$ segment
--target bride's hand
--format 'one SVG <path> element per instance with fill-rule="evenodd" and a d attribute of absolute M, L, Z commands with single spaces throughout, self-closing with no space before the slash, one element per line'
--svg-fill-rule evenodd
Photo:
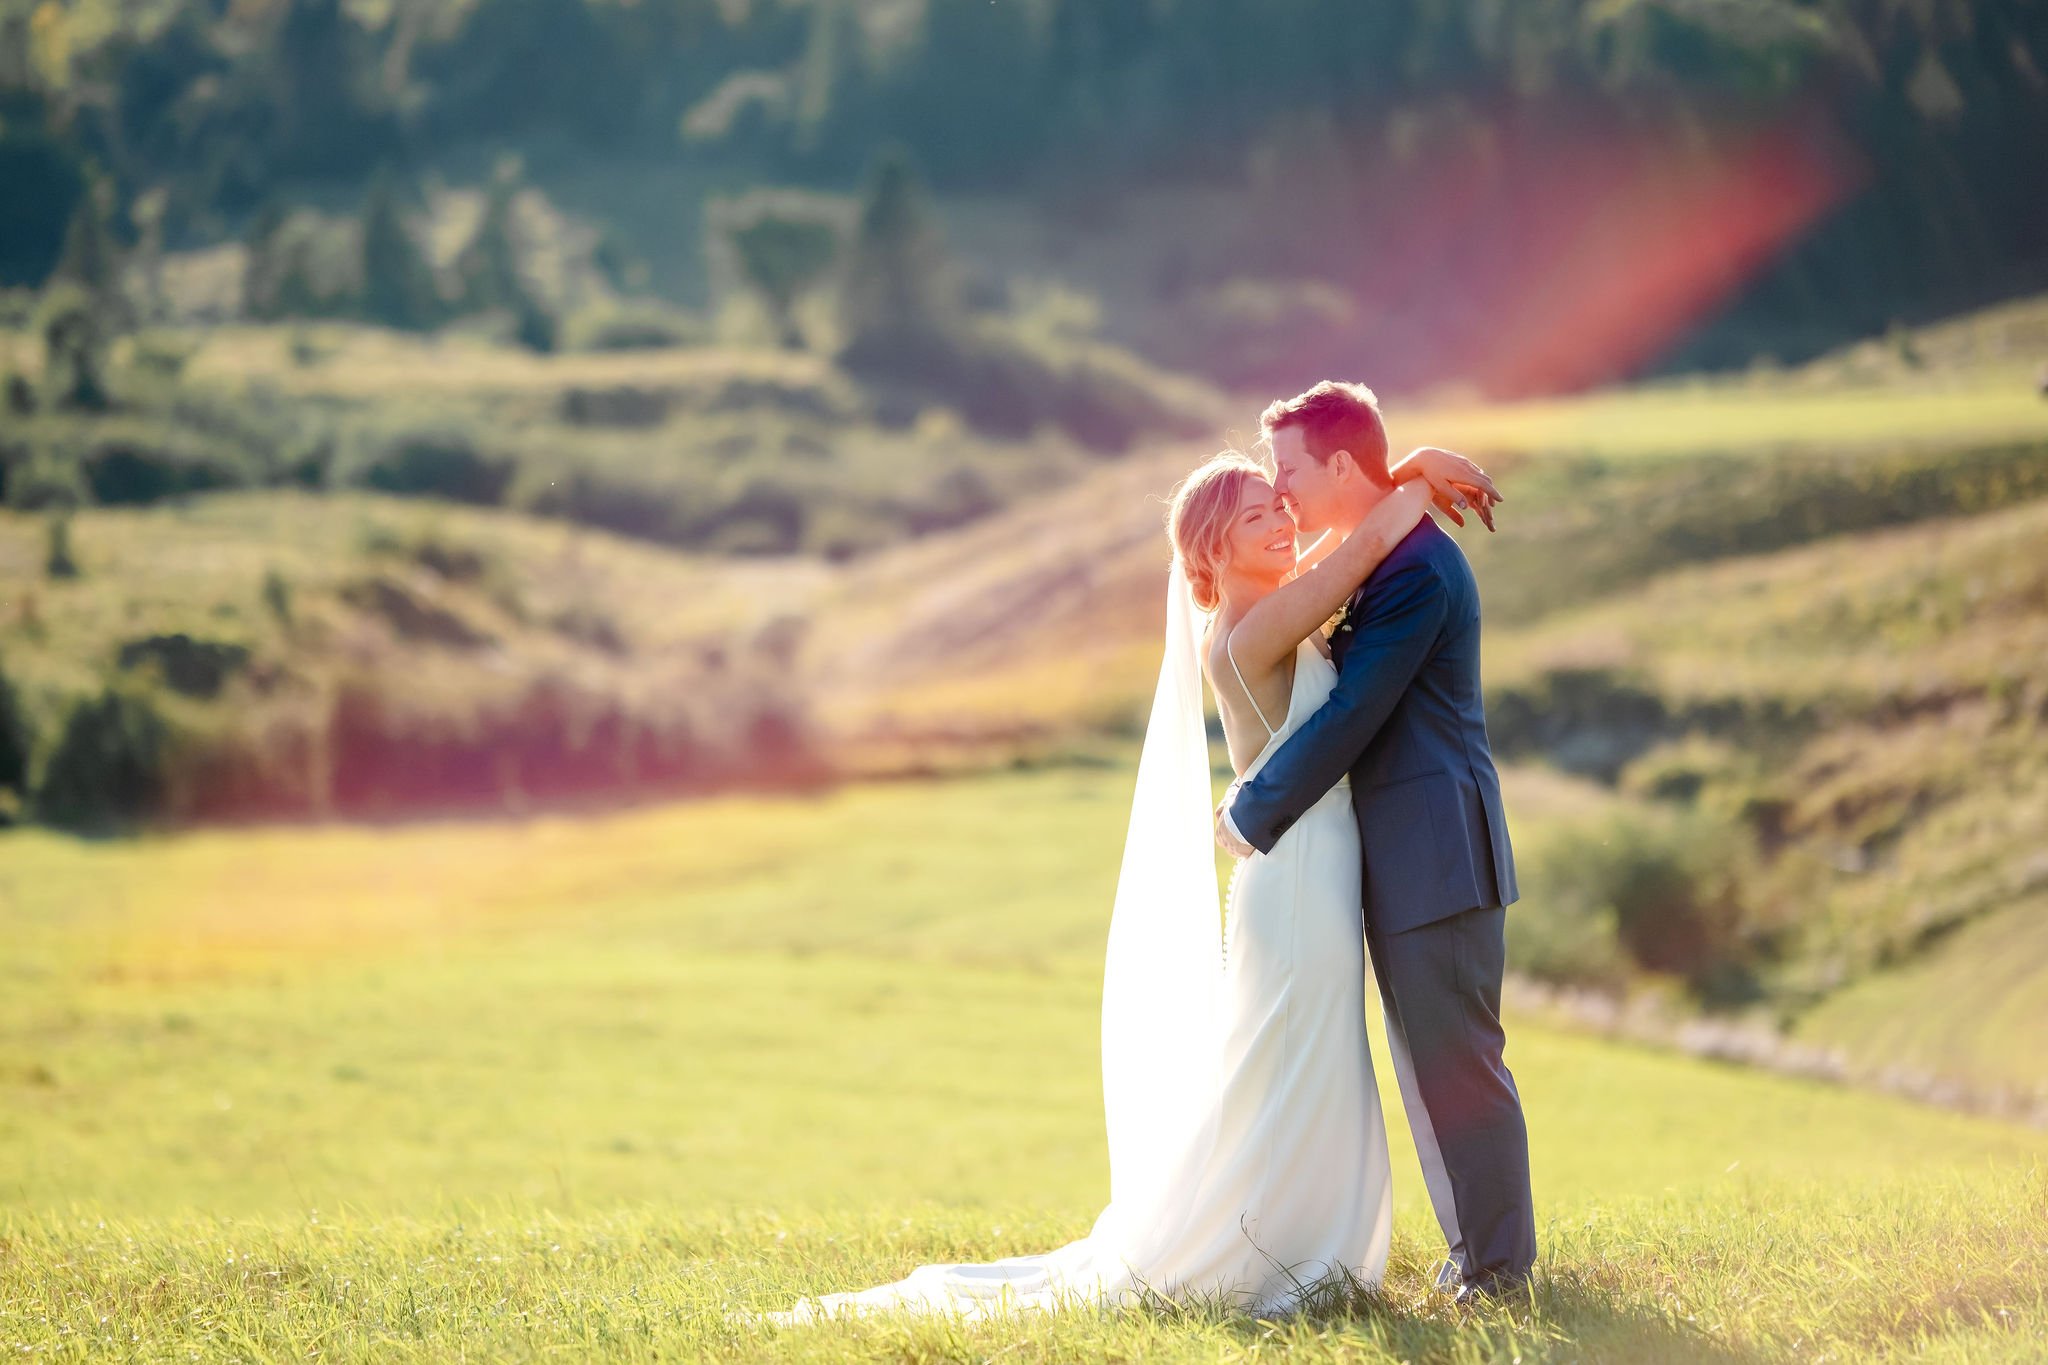
<path fill-rule="evenodd" d="M 1413 451 L 1401 464 L 1413 462 L 1420 476 L 1429 484 L 1434 504 L 1457 525 L 1464 526 L 1463 510 L 1475 511 L 1490 532 L 1494 529 L 1492 510 L 1502 499 L 1497 488 L 1481 467 L 1465 457 L 1441 448 L 1426 445 Z"/>

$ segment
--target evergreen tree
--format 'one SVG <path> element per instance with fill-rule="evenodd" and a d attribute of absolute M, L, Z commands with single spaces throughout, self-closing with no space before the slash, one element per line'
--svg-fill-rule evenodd
<path fill-rule="evenodd" d="M 432 271 L 405 218 L 395 175 L 386 167 L 374 175 L 361 214 L 361 232 L 363 311 L 367 318 L 383 325 L 406 330 L 429 330 L 438 322 L 442 311 Z"/>
<path fill-rule="evenodd" d="M 98 412 L 112 405 L 105 381 L 107 335 L 100 308 L 83 288 L 69 282 L 53 286 L 45 295 L 38 323 L 45 347 L 44 385 L 53 406 Z"/>
<path fill-rule="evenodd" d="M 713 236 L 728 252 L 741 278 L 760 296 L 769 311 L 783 347 L 801 350 L 806 342 L 793 314 L 797 302 L 821 281 L 840 255 L 840 235 L 837 225 L 823 208 L 805 196 L 785 192 L 757 191 L 712 209 Z"/>
<path fill-rule="evenodd" d="M 277 168 L 310 176 L 354 175 L 389 149 L 393 141 L 393 120 L 376 102 L 378 52 L 340 0 L 286 0 L 273 30 L 264 68 L 274 123 L 269 140 Z"/>
<path fill-rule="evenodd" d="M 957 318 L 956 287 L 952 265 L 921 185 L 904 152 L 891 151 L 876 162 L 865 189 L 841 297 L 842 326 L 847 352 L 858 354 L 904 346 L 916 348 L 952 330 Z"/>
<path fill-rule="evenodd" d="M 29 58 L 29 28 L 26 16 L 12 9 L 0 13 L 0 287 L 39 287 L 47 282 L 63 252 L 67 231 L 90 187 L 76 139 L 68 135 Z"/>
<path fill-rule="evenodd" d="M 526 301 L 527 291 L 520 269 L 521 252 L 516 236 L 515 208 L 520 186 L 520 174 L 517 159 L 507 158 L 497 166 L 488 190 L 485 207 L 474 234 L 456 257 L 455 268 L 459 282 L 461 306 L 465 311 L 518 310 Z"/>
<path fill-rule="evenodd" d="M 242 295 L 244 316 L 254 319 L 272 319 L 283 315 L 284 235 L 289 216 L 280 203 L 273 199 L 265 202 L 252 220 L 245 242 Z"/>
<path fill-rule="evenodd" d="M 505 311 L 513 315 L 516 339 L 529 350 L 545 353 L 556 349 L 559 327 L 555 315 L 521 269 L 525 251 L 518 234 L 517 201 L 522 185 L 518 158 L 507 157 L 495 168 L 484 211 L 474 233 L 455 261 L 460 306 L 463 311 Z"/>
<path fill-rule="evenodd" d="M 123 259 L 110 225 L 114 212 L 114 187 L 104 179 L 94 182 L 78 202 L 66 231 L 65 244 L 52 278 L 79 286 L 90 298 L 103 326 L 110 330 L 126 326 L 132 319 L 123 281 Z"/>

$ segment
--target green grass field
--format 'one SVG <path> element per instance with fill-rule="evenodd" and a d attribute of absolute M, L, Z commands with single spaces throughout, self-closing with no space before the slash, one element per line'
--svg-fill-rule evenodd
<path fill-rule="evenodd" d="M 916 1360 L 2030 1360 L 2048 1350 L 2048 1137 L 2040 1131 L 1514 1021 L 1511 1057 L 1529 1103 L 1546 1271 L 1533 1302 L 1465 1317 L 1423 1290 L 1438 1241 L 1391 1092 L 1400 1216 L 1385 1294 L 1281 1324 L 1164 1311 L 978 1328 L 898 1322 L 775 1334 L 730 1316 L 896 1276 L 915 1263 L 1041 1250 L 1084 1231 L 1106 1193 L 1096 1040 L 1100 955 L 1128 797 L 1129 724 L 1155 669 L 1160 493 L 1207 447 L 1147 451 L 994 516 L 851 562 L 704 559 L 502 509 L 270 489 L 78 513 L 70 530 L 81 578 L 48 578 L 45 516 L 0 512 L 0 651 L 41 754 L 78 697 L 144 686 L 172 718 L 265 748 L 270 725 L 321 735 L 343 679 L 391 699 L 402 767 L 423 767 L 421 744 L 485 751 L 528 687 L 718 734 L 758 677 L 830 680 L 798 700 L 853 772 L 979 768 L 981 775 L 599 814 L 158 834 L 114 842 L 6 831 L 0 888 L 0 1353 L 30 1359 L 770 1358 Z M 1803 371 L 1478 409 L 1449 401 L 1389 407 L 1395 441 L 1465 445 L 1505 475 L 1510 500 L 1499 536 L 1463 535 L 1487 594 L 1489 700 L 1533 699 L 1508 787 L 1526 896 L 1512 941 L 1525 969 L 1667 997 L 1678 983 L 1623 960 L 1606 896 L 1643 871 L 1726 885 L 1767 993 L 1755 1009 L 1842 1056 L 1851 1075 L 1941 1097 L 2048 1096 L 2027 1040 L 2048 1027 L 2041 857 L 2047 414 L 2011 344 L 2042 307 L 1923 332 L 1913 365 L 1876 342 Z M 302 375 L 271 329 L 220 334 L 194 374 L 278 382 L 545 424 L 564 385 L 647 385 L 687 396 L 788 361 L 714 354 L 537 361 L 472 348 L 427 375 L 414 348 L 369 334 Z M 250 649 L 257 664 L 209 703 L 122 673 L 123 646 L 170 630 Z M 904 478 L 891 445 L 853 442 L 832 465 L 861 488 Z M 1563 775 L 1589 743 L 1620 755 Z"/>
<path fill-rule="evenodd" d="M 1105 1194 L 1096 1048 L 1100 951 L 1130 777 L 1114 767 L 861 787 L 806 801 L 739 800 L 507 823 L 206 833 L 99 844 L 15 831 L 0 892 L 0 1351 L 25 1359 L 765 1358 L 915 1360 L 2029 1360 L 2048 1331 L 2048 1190 L 2042 1133 L 1517 1023 L 1510 1056 L 1529 1103 L 1547 1274 L 1532 1303 L 1463 1316 L 1422 1289 L 1436 1239 L 1394 1107 L 1400 1203 L 1394 1266 L 1384 1296 L 1279 1324 L 1163 1311 L 985 1326 L 894 1322 L 798 1331 L 748 1328 L 727 1315 L 897 1275 L 919 1260 L 990 1257 L 1047 1247 L 1083 1231 Z"/>

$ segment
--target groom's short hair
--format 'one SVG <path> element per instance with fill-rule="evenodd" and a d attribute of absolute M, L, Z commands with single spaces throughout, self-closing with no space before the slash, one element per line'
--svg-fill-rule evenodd
<path fill-rule="evenodd" d="M 1307 451 L 1320 463 L 1326 463 L 1338 449 L 1350 452 L 1355 462 L 1369 474 L 1386 472 L 1388 441 L 1375 393 L 1363 384 L 1325 380 L 1292 399 L 1275 401 L 1261 415 L 1261 430 L 1269 439 L 1275 431 L 1291 427 L 1302 428 Z"/>

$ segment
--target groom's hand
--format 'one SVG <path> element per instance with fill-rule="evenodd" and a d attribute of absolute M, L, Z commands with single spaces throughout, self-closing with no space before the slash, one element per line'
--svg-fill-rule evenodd
<path fill-rule="evenodd" d="M 1234 858 L 1242 859 L 1251 856 L 1256 849 L 1237 836 L 1226 817 L 1237 789 L 1234 783 L 1215 810 L 1214 823 L 1217 844 Z"/>

